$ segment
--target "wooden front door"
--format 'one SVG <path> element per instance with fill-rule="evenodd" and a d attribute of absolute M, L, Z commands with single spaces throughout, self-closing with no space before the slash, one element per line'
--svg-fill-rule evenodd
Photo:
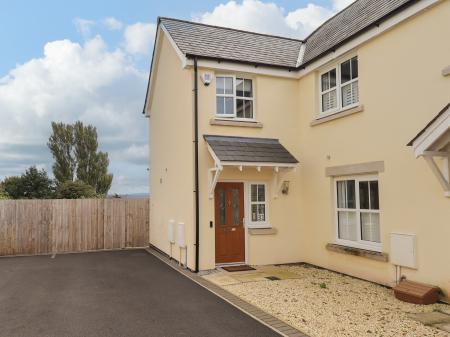
<path fill-rule="evenodd" d="M 245 246 L 244 217 L 244 183 L 217 183 L 215 190 L 215 245 L 216 263 L 236 263 L 245 262 Z"/>

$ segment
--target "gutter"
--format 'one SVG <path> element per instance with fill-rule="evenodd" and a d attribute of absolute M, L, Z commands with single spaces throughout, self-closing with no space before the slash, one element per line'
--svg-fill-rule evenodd
<path fill-rule="evenodd" d="M 198 132 L 198 64 L 196 56 L 194 59 L 194 136 L 195 168 L 195 231 L 195 272 L 198 273 L 199 271 L 199 217 L 200 213 L 199 196 L 199 155 Z"/>
<path fill-rule="evenodd" d="M 192 59 L 200 59 L 212 61 L 216 61 L 217 63 L 226 62 L 241 64 L 252 66 L 256 68 L 260 67 L 264 67 L 277 69 L 284 70 L 291 72 L 298 70 L 298 68 L 294 66 L 286 66 L 256 62 L 241 60 L 231 59 L 219 57 L 215 57 L 198 55 L 188 53 L 184 55 L 187 57 L 185 58 Z"/>

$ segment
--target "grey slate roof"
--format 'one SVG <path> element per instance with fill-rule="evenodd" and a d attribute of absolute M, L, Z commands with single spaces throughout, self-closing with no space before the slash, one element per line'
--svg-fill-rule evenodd
<path fill-rule="evenodd" d="M 220 136 L 212 135 L 204 135 L 204 138 L 218 158 L 222 161 L 227 162 L 242 162 L 290 164 L 295 164 L 299 162 L 286 148 L 281 145 L 278 139 L 277 139 L 242 137 Z"/>
<path fill-rule="evenodd" d="M 300 64 L 298 62 L 302 40 L 268 35 L 227 28 L 168 18 L 159 17 L 159 23 L 163 24 L 178 47 L 185 55 L 247 63 L 272 66 L 291 69 L 300 67 L 325 54 L 393 14 L 405 8 L 419 0 L 357 0 L 328 20 L 307 37 L 303 42 L 305 46 L 304 54 Z"/>
<path fill-rule="evenodd" d="M 168 18 L 159 18 L 160 21 L 165 27 L 180 50 L 186 55 L 228 60 L 289 68 L 296 68 L 299 53 L 301 44 L 301 40 L 287 38 L 249 32 L 233 29 Z"/>
<path fill-rule="evenodd" d="M 328 20 L 306 38 L 306 48 L 302 64 L 304 64 L 325 52 L 336 47 L 338 45 L 376 23 L 387 15 L 391 14 L 409 4 L 417 1 L 411 0 L 357 0 L 346 8 Z"/>

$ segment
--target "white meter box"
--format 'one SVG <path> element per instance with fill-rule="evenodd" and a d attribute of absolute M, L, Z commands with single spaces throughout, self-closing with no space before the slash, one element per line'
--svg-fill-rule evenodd
<path fill-rule="evenodd" d="M 390 262 L 395 265 L 405 267 L 417 269 L 417 257 L 416 238 L 416 234 L 390 233 Z"/>
<path fill-rule="evenodd" d="M 180 248 L 184 248 L 186 247 L 185 230 L 185 224 L 180 222 L 177 226 L 177 244 Z"/>

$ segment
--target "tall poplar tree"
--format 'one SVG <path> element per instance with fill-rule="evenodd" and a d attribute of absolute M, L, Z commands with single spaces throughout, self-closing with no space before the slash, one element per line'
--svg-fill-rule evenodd
<path fill-rule="evenodd" d="M 52 127 L 53 133 L 49 139 L 48 146 L 53 155 L 55 162 L 53 169 L 55 177 L 59 185 L 69 181 L 81 181 L 93 187 L 97 194 L 102 195 L 106 195 L 112 184 L 113 175 L 108 173 L 109 160 L 107 152 L 98 151 L 97 129 L 91 125 L 84 126 L 82 122 L 79 121 L 72 125 L 52 122 Z"/>
<path fill-rule="evenodd" d="M 58 183 L 62 183 L 66 181 L 73 181 L 76 167 L 76 160 L 73 151 L 75 143 L 74 134 L 74 129 L 73 125 L 60 123 L 52 122 L 52 134 L 49 139 L 48 146 L 55 160 L 55 161 L 52 167 L 55 178 Z"/>

